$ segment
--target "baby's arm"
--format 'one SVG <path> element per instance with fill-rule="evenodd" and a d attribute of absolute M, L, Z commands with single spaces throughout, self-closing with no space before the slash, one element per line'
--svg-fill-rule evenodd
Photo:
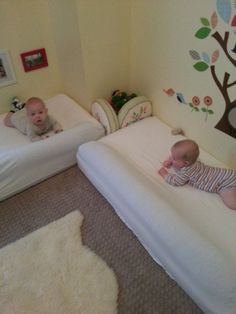
<path fill-rule="evenodd" d="M 172 165 L 172 160 L 170 156 L 169 158 L 164 161 L 163 163 L 163 167 L 168 168 L 170 168 Z"/>
<path fill-rule="evenodd" d="M 168 171 L 164 168 L 170 168 L 172 165 L 172 161 L 171 156 L 162 163 L 163 167 L 161 167 L 158 171 L 159 174 L 165 179 L 168 174 Z"/>
<path fill-rule="evenodd" d="M 53 129 L 54 133 L 58 133 L 63 131 L 63 129 L 60 123 L 58 122 L 57 122 L 53 125 Z"/>
<path fill-rule="evenodd" d="M 168 174 L 168 171 L 164 168 L 166 167 L 161 167 L 158 171 L 158 172 L 162 177 L 163 178 L 165 179 Z"/>
<path fill-rule="evenodd" d="M 52 125 L 52 129 L 54 132 L 55 133 L 59 133 L 63 131 L 62 125 L 52 117 L 50 115 L 50 120 Z"/>
<path fill-rule="evenodd" d="M 189 180 L 189 177 L 187 175 L 183 174 L 172 174 L 168 173 L 168 171 L 163 167 L 161 168 L 160 168 L 158 172 L 162 177 L 165 181 L 171 185 L 176 186 L 182 186 L 186 184 Z"/>
<path fill-rule="evenodd" d="M 27 125 L 26 128 L 26 134 L 29 139 L 33 142 L 35 142 L 41 140 L 41 136 L 38 135 L 30 125 Z"/>

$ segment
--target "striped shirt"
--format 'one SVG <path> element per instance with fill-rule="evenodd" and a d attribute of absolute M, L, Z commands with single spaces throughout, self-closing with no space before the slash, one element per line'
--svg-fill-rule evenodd
<path fill-rule="evenodd" d="M 193 165 L 176 170 L 176 174 L 169 174 L 165 177 L 165 181 L 170 184 L 176 186 L 181 186 L 188 183 L 190 185 L 194 187 L 205 191 L 214 193 L 218 193 L 224 189 L 232 188 L 236 188 L 236 170 L 223 168 L 213 167 L 204 164 L 197 160 Z"/>

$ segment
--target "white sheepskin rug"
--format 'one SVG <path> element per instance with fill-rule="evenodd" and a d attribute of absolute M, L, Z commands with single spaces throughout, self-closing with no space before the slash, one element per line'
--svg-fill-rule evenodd
<path fill-rule="evenodd" d="M 44 227 L 9 245 L 0 250 L 0 313 L 7 314 L 110 314 L 117 313 L 117 308 L 118 286 L 116 278 L 113 272 L 103 260 L 82 244 L 80 229 L 83 219 L 82 214 L 78 211 L 74 211 L 66 216 Z"/>

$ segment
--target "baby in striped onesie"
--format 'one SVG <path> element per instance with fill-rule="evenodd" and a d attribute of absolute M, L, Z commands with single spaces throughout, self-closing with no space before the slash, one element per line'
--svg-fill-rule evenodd
<path fill-rule="evenodd" d="M 236 170 L 230 169 L 213 167 L 206 165 L 196 159 L 199 157 L 199 147 L 193 140 L 181 140 L 174 144 L 171 149 L 171 156 L 163 162 L 163 167 L 158 172 L 165 180 L 168 183 L 175 186 L 181 186 L 188 183 L 190 185 L 194 187 L 205 191 L 219 194 L 226 205 L 227 206 L 232 209 L 236 209 Z M 175 174 L 169 173 L 167 169 L 171 167 L 175 169 Z"/>

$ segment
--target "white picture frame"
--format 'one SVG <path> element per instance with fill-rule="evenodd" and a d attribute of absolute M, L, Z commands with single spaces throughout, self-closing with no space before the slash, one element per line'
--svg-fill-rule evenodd
<path fill-rule="evenodd" d="M 0 49 L 0 88 L 3 87 L 17 83 L 16 82 L 16 78 L 15 74 L 11 61 L 9 53 L 6 49 Z"/>

